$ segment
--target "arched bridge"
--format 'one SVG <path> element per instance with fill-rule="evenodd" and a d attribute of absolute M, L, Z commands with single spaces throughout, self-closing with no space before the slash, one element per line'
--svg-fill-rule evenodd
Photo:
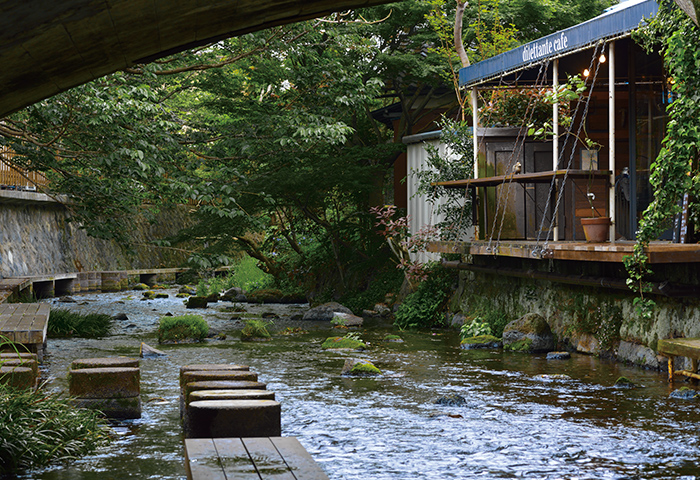
<path fill-rule="evenodd" d="M 321 16 L 337 11 L 388 3 L 388 0 L 0 0 L 0 117 L 70 88 L 138 63 L 145 63 L 160 57 L 229 37 L 279 25 Z"/>

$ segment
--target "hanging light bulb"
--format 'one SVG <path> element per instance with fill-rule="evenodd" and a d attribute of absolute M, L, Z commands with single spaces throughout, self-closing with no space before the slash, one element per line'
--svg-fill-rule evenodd
<path fill-rule="evenodd" d="M 589 77 L 590 73 L 589 69 L 585 68 L 587 69 L 584 69 L 583 73 L 584 77 Z"/>
<path fill-rule="evenodd" d="M 605 63 L 606 61 L 606 57 L 604 53 L 601 53 L 600 57 L 599 58 L 599 62 L 601 63 Z"/>

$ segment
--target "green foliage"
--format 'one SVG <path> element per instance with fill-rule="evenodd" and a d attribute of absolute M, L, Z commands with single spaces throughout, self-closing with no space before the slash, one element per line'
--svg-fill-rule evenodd
<path fill-rule="evenodd" d="M 196 291 L 196 295 L 200 297 L 206 297 L 210 294 L 210 290 L 209 285 L 207 281 L 203 279 L 200 279 L 197 285 Z"/>
<path fill-rule="evenodd" d="M 245 255 L 239 262 L 235 264 L 230 287 L 229 288 L 236 286 L 248 291 L 263 288 L 271 287 L 272 277 L 261 270 L 257 265 L 257 260 L 247 255 Z"/>
<path fill-rule="evenodd" d="M 438 217 L 442 216 L 444 220 L 436 225 L 440 230 L 440 235 L 443 240 L 453 240 L 461 238 L 471 225 L 471 201 L 458 189 L 449 189 L 434 184 L 438 182 L 473 178 L 473 143 L 467 122 L 459 122 L 443 117 L 439 124 L 441 131 L 441 142 L 445 147 L 445 153 L 441 154 L 438 148 L 427 143 L 425 147 L 428 154 L 424 168 L 410 172 L 417 178 L 417 187 L 415 195 L 423 195 L 429 203 L 433 204 L 433 214 Z"/>
<path fill-rule="evenodd" d="M 192 340 L 199 341 L 203 340 L 209 334 L 209 327 L 205 320 L 199 315 L 181 315 L 183 316 L 161 317 L 157 334 L 159 343 L 170 342 L 176 342 Z"/>
<path fill-rule="evenodd" d="M 110 441 L 110 430 L 106 422 L 100 419 L 98 412 L 73 407 L 68 400 L 42 390 L 15 390 L 5 385 L 0 384 L 0 475 L 13 474 L 29 469 L 43 467 L 50 463 L 74 459 L 92 453 Z"/>
<path fill-rule="evenodd" d="M 562 310 L 572 316 L 569 328 L 572 332 L 592 334 L 599 342 L 602 350 L 612 350 L 620 339 L 620 330 L 623 319 L 622 308 L 613 301 L 604 301 L 598 298 L 585 296 L 581 294 L 576 294 L 568 305 L 562 305 Z"/>
<path fill-rule="evenodd" d="M 692 198 L 700 198 L 700 173 L 697 162 L 698 152 L 700 148 L 700 129 L 697 122 L 700 117 L 700 77 L 698 73 L 700 62 L 700 51 L 697 47 L 700 41 L 700 29 L 671 0 L 663 0 L 656 16 L 637 32 L 635 38 L 648 52 L 657 51 L 662 55 L 669 77 L 673 100 L 667 108 L 669 119 L 661 150 L 651 166 L 650 183 L 654 189 L 654 198 L 642 215 L 637 233 L 637 242 L 632 256 L 624 259 L 628 274 L 628 285 L 639 295 L 635 302 L 637 313 L 642 318 L 649 319 L 655 304 L 646 294 L 651 290 L 645 279 L 650 273 L 645 249 L 649 242 L 657 238 L 660 233 L 671 225 L 673 217 L 679 213 L 681 200 L 686 193 Z M 700 214 L 697 201 L 691 201 L 689 208 L 690 219 L 697 227 Z"/>
<path fill-rule="evenodd" d="M 524 338 L 511 344 L 504 345 L 504 350 L 508 351 L 517 352 L 521 352 L 526 353 L 531 351 L 532 347 L 532 339 L 528 338 Z"/>
<path fill-rule="evenodd" d="M 460 330 L 460 336 L 462 340 L 471 337 L 490 336 L 492 333 L 491 327 L 488 323 L 484 321 L 479 317 L 475 317 L 472 322 L 463 324 Z"/>
<path fill-rule="evenodd" d="M 51 309 L 47 330 L 47 334 L 51 337 L 78 337 L 93 338 L 102 337 L 108 335 L 112 327 L 112 319 L 109 315 L 92 313 L 86 314 L 75 312 L 65 309 Z"/>
<path fill-rule="evenodd" d="M 257 338 L 266 339 L 270 339 L 271 336 L 267 328 L 275 323 L 261 319 L 250 319 L 245 321 L 245 325 L 241 332 L 241 337 L 243 340 Z"/>
<path fill-rule="evenodd" d="M 419 285 L 416 291 L 408 295 L 395 314 L 395 324 L 399 329 L 420 328 L 427 328 L 444 325 L 444 315 L 448 300 L 453 290 L 456 279 L 456 273 L 435 265 L 429 272 L 428 278 Z"/>
<path fill-rule="evenodd" d="M 346 294 L 337 301 L 349 308 L 352 312 L 360 312 L 373 309 L 376 304 L 384 302 L 387 294 L 394 293 L 398 293 L 404 280 L 404 274 L 392 265 L 388 265 L 380 270 L 377 274 L 372 277 L 365 289 L 360 291 L 354 290 Z"/>

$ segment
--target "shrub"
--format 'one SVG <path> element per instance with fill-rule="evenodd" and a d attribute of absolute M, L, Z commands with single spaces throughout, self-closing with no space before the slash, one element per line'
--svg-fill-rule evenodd
<path fill-rule="evenodd" d="M 160 343 L 171 342 L 177 342 L 190 340 L 199 341 L 203 340 L 208 335 L 209 329 L 208 325 L 204 319 L 198 315 L 184 315 L 180 316 L 166 317 L 161 318 L 158 330 L 158 340 Z"/>
<path fill-rule="evenodd" d="M 241 340 L 260 339 L 271 339 L 271 335 L 267 329 L 268 326 L 273 325 L 273 322 L 269 322 L 261 319 L 250 319 L 245 321 L 245 326 L 241 332 Z"/>
<path fill-rule="evenodd" d="M 460 330 L 460 336 L 462 340 L 466 339 L 466 338 L 483 336 L 492 334 L 492 331 L 490 325 L 477 316 L 473 319 L 471 323 L 467 323 L 463 324 Z"/>
<path fill-rule="evenodd" d="M 105 421 L 99 418 L 99 412 L 72 407 L 67 399 L 39 390 L 14 390 L 0 384 L 0 475 L 15 473 L 22 470 L 41 467 L 53 462 L 71 459 L 92 453 L 99 447 L 110 442 L 109 429 Z"/>
<path fill-rule="evenodd" d="M 399 329 L 416 328 L 428 328 L 441 325 L 445 322 L 443 316 L 456 276 L 456 272 L 447 270 L 439 266 L 435 266 L 429 270 L 427 279 L 420 283 L 416 291 L 408 295 L 395 314 L 395 324 Z"/>
<path fill-rule="evenodd" d="M 54 337 L 76 337 L 95 338 L 108 335 L 112 327 L 112 319 L 109 315 L 92 313 L 84 314 L 70 311 L 66 309 L 51 309 L 47 330 L 48 335 Z"/>

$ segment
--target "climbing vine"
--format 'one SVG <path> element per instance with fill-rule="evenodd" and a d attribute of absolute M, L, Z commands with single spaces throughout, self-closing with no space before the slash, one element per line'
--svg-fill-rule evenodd
<path fill-rule="evenodd" d="M 651 272 L 645 250 L 651 240 L 657 238 L 662 231 L 671 226 L 674 218 L 681 210 L 680 204 L 685 194 L 689 194 L 691 200 L 688 206 L 689 220 L 695 225 L 699 225 L 698 218 L 700 212 L 697 201 L 700 190 L 700 173 L 697 162 L 700 149 L 700 60 L 700 30 L 671 0 L 662 0 L 658 14 L 647 25 L 639 29 L 634 38 L 648 52 L 657 51 L 662 55 L 668 76 L 668 82 L 673 100 L 667 108 L 669 119 L 661 151 L 651 167 L 650 182 L 654 190 L 654 198 L 640 220 L 634 253 L 624 261 L 628 272 L 628 285 L 640 295 L 635 302 L 639 314 L 648 319 L 655 304 L 646 294 L 650 291 L 650 284 L 645 280 Z"/>

